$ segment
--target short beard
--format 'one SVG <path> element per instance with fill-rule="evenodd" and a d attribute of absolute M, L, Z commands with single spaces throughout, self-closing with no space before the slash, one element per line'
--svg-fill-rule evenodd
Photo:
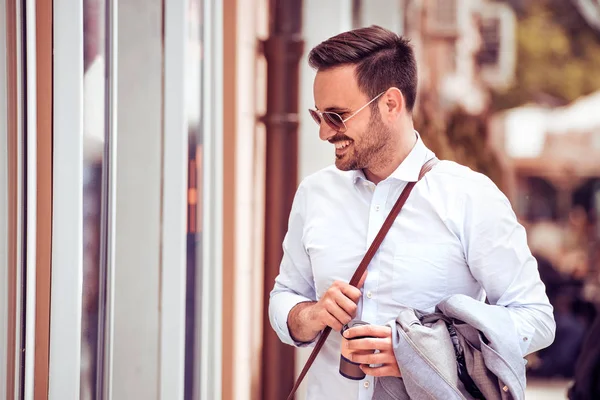
<path fill-rule="evenodd" d="M 387 159 L 390 158 L 386 147 L 391 144 L 392 134 L 391 130 L 384 124 L 378 112 L 373 112 L 366 130 L 361 137 L 360 143 L 354 142 L 350 153 L 345 154 L 342 158 L 337 158 L 335 163 L 337 168 L 342 171 L 361 170 L 378 165 L 386 163 Z"/>

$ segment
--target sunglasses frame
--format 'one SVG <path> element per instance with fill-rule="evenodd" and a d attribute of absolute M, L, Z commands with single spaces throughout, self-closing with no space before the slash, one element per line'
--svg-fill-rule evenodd
<path fill-rule="evenodd" d="M 337 132 L 343 133 L 347 131 L 346 122 L 355 116 L 364 109 L 384 94 L 387 90 L 382 92 L 373 98 L 371 100 L 345 119 L 342 118 L 338 113 L 327 111 L 322 112 L 316 109 L 309 109 L 309 113 L 317 125 L 321 126 L 322 122 L 325 121 L 329 127 L 333 129 Z M 327 115 L 332 115 L 339 119 L 342 126 L 338 128 L 335 122 L 328 118 L 323 117 Z"/>

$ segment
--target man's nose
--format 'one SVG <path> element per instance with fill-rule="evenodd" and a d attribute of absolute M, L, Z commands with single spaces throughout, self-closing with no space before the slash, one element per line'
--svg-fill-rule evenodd
<path fill-rule="evenodd" d="M 319 127 L 319 135 L 321 140 L 326 141 L 327 141 L 334 136 L 337 132 L 332 128 L 324 121 L 321 121 L 321 123 Z"/>

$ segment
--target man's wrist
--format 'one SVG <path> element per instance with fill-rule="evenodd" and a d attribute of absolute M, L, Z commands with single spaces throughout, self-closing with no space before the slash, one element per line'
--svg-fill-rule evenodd
<path fill-rule="evenodd" d="M 295 342 L 302 343 L 312 343 L 318 336 L 321 330 L 316 330 L 311 328 L 312 325 L 310 317 L 310 310 L 317 302 L 301 302 L 292 308 L 288 316 L 287 325 L 291 337 Z"/>

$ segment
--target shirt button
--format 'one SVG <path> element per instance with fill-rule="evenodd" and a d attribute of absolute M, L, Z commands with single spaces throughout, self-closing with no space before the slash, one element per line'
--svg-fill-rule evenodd
<path fill-rule="evenodd" d="M 380 210 L 380 206 L 378 205 L 375 206 L 375 211 L 379 212 L 378 211 Z"/>
<path fill-rule="evenodd" d="M 527 342 L 525 341 L 528 341 L 528 339 L 529 338 L 525 337 L 524 336 L 523 341 Z"/>
<path fill-rule="evenodd" d="M 371 299 L 372 298 L 372 294 L 369 290 L 366 295 L 367 297 L 367 298 Z"/>
<path fill-rule="evenodd" d="M 364 383 L 364 387 L 368 389 L 370 385 L 370 382 L 369 381 L 365 381 Z"/>

